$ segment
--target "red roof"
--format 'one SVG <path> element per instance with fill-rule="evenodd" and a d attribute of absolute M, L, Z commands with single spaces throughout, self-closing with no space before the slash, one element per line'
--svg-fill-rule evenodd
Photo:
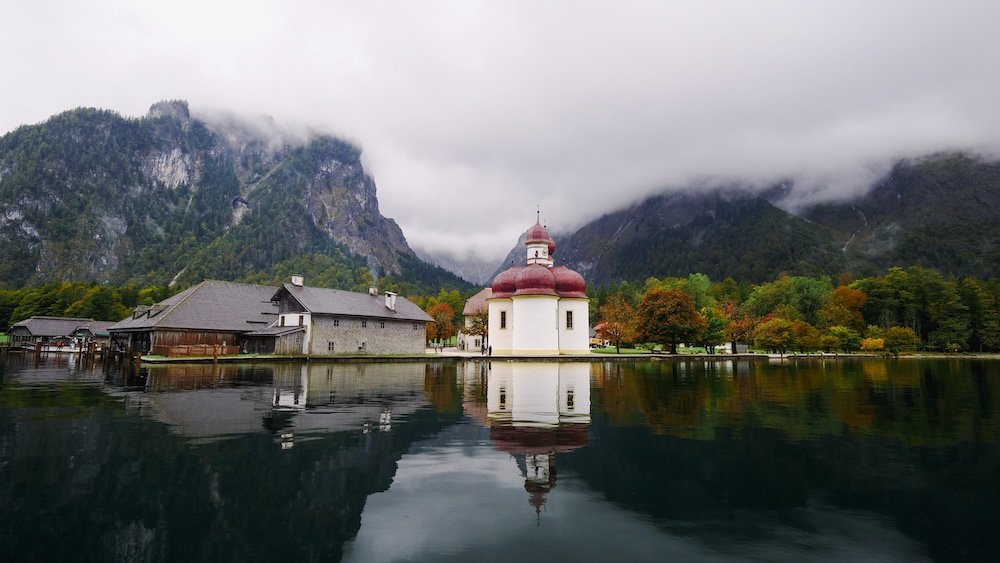
<path fill-rule="evenodd" d="M 586 298 L 586 282 L 580 274 L 564 266 L 559 266 L 551 269 L 556 284 L 555 288 L 560 297 L 571 297 Z"/>
<path fill-rule="evenodd" d="M 516 287 L 515 296 L 524 295 L 557 295 L 555 288 L 556 284 L 555 279 L 549 267 L 538 264 L 533 264 L 525 267 L 519 271 L 515 281 Z"/>
<path fill-rule="evenodd" d="M 491 286 L 492 293 L 494 298 L 499 297 L 503 298 L 512 296 L 516 290 L 516 280 L 518 272 L 525 266 L 514 266 L 502 272 L 495 277 Z"/>
<path fill-rule="evenodd" d="M 525 245 L 544 243 L 547 244 L 549 255 L 554 254 L 555 248 L 555 244 L 545 227 L 539 223 L 536 222 L 536 224 L 529 228 L 525 235 Z"/>

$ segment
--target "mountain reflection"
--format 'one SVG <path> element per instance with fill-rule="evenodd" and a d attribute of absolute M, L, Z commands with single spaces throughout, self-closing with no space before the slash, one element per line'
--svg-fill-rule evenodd
<path fill-rule="evenodd" d="M 942 360 L 750 362 L 519 363 L 515 362 L 349 363 L 167 366 L 101 373 L 47 358 L 38 366 L 12 359 L 4 362 L 0 390 L 0 549 L 12 560 L 159 561 L 338 560 L 346 555 L 357 561 L 561 559 L 794 560 L 993 560 L 1000 547 L 993 525 L 1000 517 L 1000 425 L 995 409 L 1000 399 L 1000 362 Z"/>

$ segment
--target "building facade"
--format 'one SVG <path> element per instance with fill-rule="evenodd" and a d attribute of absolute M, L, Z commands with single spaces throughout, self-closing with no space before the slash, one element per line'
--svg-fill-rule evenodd
<path fill-rule="evenodd" d="M 426 324 L 432 320 L 426 313 L 410 301 L 391 292 L 380 295 L 377 289 L 371 287 L 369 294 L 304 286 L 302 278 L 295 275 L 292 283 L 285 284 L 271 297 L 278 307 L 278 319 L 272 330 L 287 327 L 301 327 L 303 331 L 299 353 L 309 355 L 366 354 L 421 354 L 425 352 Z"/>
<path fill-rule="evenodd" d="M 488 299 L 489 325 L 488 332 L 493 355 L 536 355 L 589 354 L 589 301 L 586 295 L 585 281 L 579 273 L 563 266 L 554 266 L 555 244 L 545 227 L 537 222 L 526 233 L 526 265 L 512 267 L 496 276 L 491 287 L 492 297 Z"/>

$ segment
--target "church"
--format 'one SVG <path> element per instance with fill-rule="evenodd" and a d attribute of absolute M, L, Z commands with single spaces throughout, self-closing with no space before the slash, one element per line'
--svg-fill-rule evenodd
<path fill-rule="evenodd" d="M 555 244 L 545 227 L 537 221 L 526 233 L 526 265 L 512 267 L 498 274 L 492 282 L 492 295 L 487 301 L 488 306 L 489 340 L 493 355 L 548 355 L 589 353 L 589 302 L 583 277 L 578 273 L 564 266 L 554 266 Z"/>

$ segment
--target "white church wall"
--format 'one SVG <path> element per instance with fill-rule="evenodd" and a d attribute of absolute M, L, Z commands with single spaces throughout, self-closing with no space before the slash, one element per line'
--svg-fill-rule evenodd
<path fill-rule="evenodd" d="M 590 354 L 589 343 L 589 303 L 587 299 L 577 298 L 564 298 L 559 300 L 559 350 L 561 354 Z M 567 327 L 567 312 L 572 312 L 573 324 L 572 328 Z"/>
<path fill-rule="evenodd" d="M 508 355 L 512 353 L 513 347 L 513 321 L 514 313 L 511 299 L 494 298 L 488 302 L 489 315 L 488 320 L 489 325 L 488 332 L 489 345 L 495 355 Z M 501 313 L 505 313 L 506 319 L 505 327 L 501 329 Z"/>
<path fill-rule="evenodd" d="M 559 353 L 559 347 L 557 323 L 558 298 L 555 296 L 541 295 L 512 296 L 513 315 L 517 320 L 516 329 L 513 333 L 512 349 L 518 354 L 535 355 L 550 355 Z"/>

